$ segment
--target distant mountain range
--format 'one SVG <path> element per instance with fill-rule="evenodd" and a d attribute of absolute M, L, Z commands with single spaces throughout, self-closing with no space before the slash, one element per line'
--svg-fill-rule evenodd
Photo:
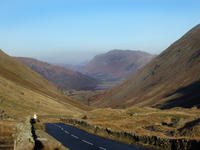
<path fill-rule="evenodd" d="M 99 82 L 95 79 L 93 78 L 78 72 L 55 65 L 50 64 L 31 58 L 18 57 L 14 57 L 15 60 L 27 66 L 31 69 L 40 74 L 46 79 L 51 82 L 55 85 L 60 89 L 65 90 L 75 89 L 76 90 L 91 90 L 95 88 Z"/>
<path fill-rule="evenodd" d="M 200 91 L 199 93 L 200 85 L 200 25 L 197 25 L 180 39 L 174 43 L 168 48 L 139 71 L 125 82 L 117 86 L 101 95 L 94 97 L 90 99 L 91 103 L 95 106 L 118 108 L 124 108 L 132 106 L 150 106 L 162 108 L 181 107 L 191 107 L 196 106 L 200 107 Z M 120 60 L 120 56 L 119 58 L 116 60 Z M 102 61 L 102 65 L 104 64 Z"/>
<path fill-rule="evenodd" d="M 155 57 L 155 56 L 145 52 L 140 51 L 124 50 L 111 50 L 109 52 L 95 56 L 90 62 L 79 70 L 81 72 L 88 75 L 101 80 L 113 81 L 114 80 L 121 80 L 126 79 L 137 72 L 138 70 L 146 64 L 153 58 Z"/>
<path fill-rule="evenodd" d="M 111 87 L 117 83 L 121 82 L 137 72 L 137 71 L 152 59 L 156 55 L 152 55 L 145 52 L 140 51 L 122 50 L 113 50 L 106 53 L 95 56 L 89 63 L 82 65 L 77 66 L 73 65 L 57 65 L 51 64 L 37 60 L 32 58 L 18 57 L 12 57 L 17 61 L 27 66 L 31 69 L 40 74 L 46 79 L 56 85 L 59 89 L 64 90 L 68 90 L 72 89 L 77 90 L 92 90 L 97 89 L 99 83 L 110 81 L 108 82 L 106 88 L 104 85 L 102 89 Z M 66 68 L 68 67 L 73 69 L 73 70 Z"/>

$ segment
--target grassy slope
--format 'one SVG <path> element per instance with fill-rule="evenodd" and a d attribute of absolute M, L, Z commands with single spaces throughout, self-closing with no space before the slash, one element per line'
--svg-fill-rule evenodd
<path fill-rule="evenodd" d="M 94 99 L 93 105 L 103 107 L 107 106 L 115 108 L 118 107 L 129 107 L 134 105 L 141 106 L 155 106 L 163 108 L 170 108 L 175 106 L 186 107 L 191 107 L 194 105 L 200 105 L 198 100 L 199 96 L 198 88 L 199 90 L 200 68 L 200 24 L 186 34 L 179 40 L 174 43 L 162 53 L 154 59 L 148 64 L 138 72 L 138 73 L 122 84 L 101 95 Z"/>
<path fill-rule="evenodd" d="M 33 114 L 33 112 L 43 113 L 48 114 L 48 113 L 57 114 L 68 114 L 74 115 L 82 113 L 84 110 L 88 110 L 89 108 L 72 100 L 71 100 L 62 93 L 55 87 L 41 76 L 33 71 L 27 67 L 15 61 L 10 57 L 1 51 L 0 52 L 0 92 L 0 109 L 4 110 L 8 115 L 15 116 Z"/>
<path fill-rule="evenodd" d="M 39 115 L 60 116 L 78 116 L 87 110 L 90 110 L 90 108 L 75 101 L 74 101 L 67 97 L 52 84 L 46 80 L 40 75 L 30 69 L 22 64 L 21 64 L 14 60 L 10 57 L 0 50 L 0 130 L 0 149 L 13 149 L 13 136 L 12 136 L 15 132 L 15 125 L 19 122 L 24 121 L 25 117 L 29 115 L 33 116 L 33 113 L 37 113 Z"/>

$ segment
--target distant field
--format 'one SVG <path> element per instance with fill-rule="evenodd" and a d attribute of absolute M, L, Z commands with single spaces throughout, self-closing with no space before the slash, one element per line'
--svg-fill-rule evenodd
<path fill-rule="evenodd" d="M 102 80 L 100 84 L 97 85 L 96 90 L 106 90 L 111 88 L 114 87 L 114 86 L 119 84 L 123 82 L 125 80 L 116 80 L 114 81 Z"/>
<path fill-rule="evenodd" d="M 90 97 L 100 94 L 104 92 L 104 90 L 96 90 L 92 91 L 88 90 L 84 91 L 85 90 L 78 91 L 74 90 L 70 90 L 65 92 L 67 95 L 68 96 L 74 100 L 75 100 L 81 103 L 86 105 L 90 105 L 89 101 L 88 100 Z"/>

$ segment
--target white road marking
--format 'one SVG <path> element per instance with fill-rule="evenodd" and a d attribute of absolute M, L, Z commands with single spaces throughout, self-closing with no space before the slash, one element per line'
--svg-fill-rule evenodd
<path fill-rule="evenodd" d="M 66 134 L 70 134 L 68 131 L 64 130 L 61 126 L 55 125 L 56 126 L 66 133 Z M 89 142 L 85 140 L 81 140 L 81 141 L 90 145 L 94 145 L 94 144 Z M 71 136 L 77 139 L 78 139 L 80 138 L 74 135 L 72 133 Z M 97 147 L 102 150 L 106 150 L 106 148 L 101 147 Z"/>
<path fill-rule="evenodd" d="M 67 134 L 69 134 L 69 132 L 65 130 L 63 131 Z"/>
<path fill-rule="evenodd" d="M 101 147 L 97 147 L 102 150 L 106 150 L 106 148 Z"/>
<path fill-rule="evenodd" d="M 62 130 L 62 127 L 58 125 L 54 125 L 56 126 Z"/>
<path fill-rule="evenodd" d="M 94 144 L 84 140 L 81 140 L 81 141 L 86 143 L 90 145 L 94 145 Z"/>
<path fill-rule="evenodd" d="M 80 139 L 78 137 L 72 134 L 71 135 L 71 136 L 77 139 Z"/>

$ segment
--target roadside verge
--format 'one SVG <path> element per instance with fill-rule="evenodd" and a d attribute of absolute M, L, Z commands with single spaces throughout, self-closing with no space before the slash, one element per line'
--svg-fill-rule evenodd
<path fill-rule="evenodd" d="M 14 139 L 14 150 L 69 150 L 69 149 L 65 147 L 58 141 L 44 131 L 45 129 L 44 125 L 42 123 L 38 123 L 34 121 L 31 117 L 27 117 L 26 121 L 21 123 L 18 123 L 16 126 L 16 131 Z"/>

